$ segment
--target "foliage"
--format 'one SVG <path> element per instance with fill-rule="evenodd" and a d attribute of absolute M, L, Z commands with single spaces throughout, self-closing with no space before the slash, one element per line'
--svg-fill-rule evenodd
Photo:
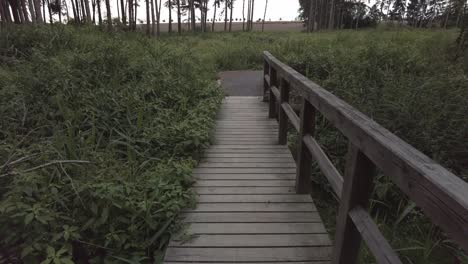
<path fill-rule="evenodd" d="M 268 50 L 282 60 L 371 117 L 400 137 L 466 180 L 467 140 L 467 92 L 466 63 L 455 43 L 457 31 L 402 30 L 343 31 L 316 34 L 282 33 L 247 33 L 190 35 L 177 37 L 163 36 L 158 42 L 130 34 L 105 35 L 86 29 L 79 30 L 57 27 L 53 30 L 20 28 L 2 33 L 0 51 L 0 113 L 4 117 L 0 122 L 0 153 L 2 190 L 0 229 L 2 253 L 9 263 L 18 260 L 23 252 L 27 262 L 90 259 L 94 262 L 147 262 L 156 260 L 170 234 L 181 228 L 173 221 L 182 208 L 190 205 L 190 173 L 198 153 L 208 141 L 213 115 L 219 102 L 220 94 L 211 80 L 217 70 L 262 69 L 262 50 Z M 466 256 L 443 237 L 415 206 L 408 201 L 386 176 L 378 175 L 372 203 L 372 212 L 385 235 L 407 263 L 453 263 L 455 258 L 466 261 Z M 317 138 L 335 164 L 342 170 L 347 141 L 324 118 L 318 116 Z M 320 190 L 330 190 L 316 167 L 313 179 L 320 199 L 316 203 L 332 233 L 336 209 L 330 195 Z M 363 263 L 373 263 L 364 250 Z"/>
<path fill-rule="evenodd" d="M 189 188 L 192 182 L 191 172 L 198 154 L 209 142 L 209 131 L 222 94 L 211 79 L 213 74 L 202 67 L 199 59 L 186 48 L 160 43 L 135 35 L 107 35 L 91 29 L 77 29 L 56 26 L 51 29 L 19 27 L 2 31 L 0 38 L 1 63 L 0 72 L 0 171 L 1 176 L 0 225 L 0 263 L 66 263 L 88 261 L 92 263 L 115 262 L 124 259 L 146 262 L 153 261 L 161 252 L 172 232 L 178 229 L 175 218 L 180 211 L 191 204 L 193 198 Z"/>

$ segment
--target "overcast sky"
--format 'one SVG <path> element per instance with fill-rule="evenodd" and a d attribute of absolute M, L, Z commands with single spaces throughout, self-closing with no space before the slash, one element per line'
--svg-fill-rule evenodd
<path fill-rule="evenodd" d="M 298 0 L 268 0 L 268 4 L 266 20 L 277 20 L 281 19 L 287 21 L 295 20 L 298 16 L 299 2 Z M 263 18 L 264 9 L 266 0 L 255 0 L 254 16 L 254 20 L 258 20 L 259 18 Z M 242 10 L 243 0 L 235 0 L 233 18 L 242 19 Z M 146 14 L 145 1 L 141 0 L 139 2 L 139 7 L 137 13 L 140 20 L 146 21 Z M 117 2 L 121 0 L 111 0 L 113 3 L 112 17 L 117 17 Z M 168 12 L 167 8 L 162 8 L 161 21 L 164 20 L 168 21 Z M 213 8 L 212 3 L 214 2 L 210 0 L 208 16 L 211 20 L 213 17 Z M 223 8 L 217 9 L 217 19 L 224 18 L 221 14 Z M 176 8 L 173 11 L 173 20 L 176 21 Z M 103 10 L 105 10 L 105 5 L 103 5 Z M 199 17 L 199 12 L 197 12 L 197 17 Z M 245 13 L 247 13 L 247 9 L 246 7 Z"/>

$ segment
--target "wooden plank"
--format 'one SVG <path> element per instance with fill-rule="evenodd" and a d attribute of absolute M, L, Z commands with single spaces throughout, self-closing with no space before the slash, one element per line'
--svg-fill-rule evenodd
<path fill-rule="evenodd" d="M 264 149 L 287 150 L 289 149 L 285 146 L 278 145 L 264 146 L 249 145 L 245 144 L 247 145 L 214 145 L 210 147 L 210 150 L 217 149 Z"/>
<path fill-rule="evenodd" d="M 295 180 L 295 174 L 194 174 L 195 179 L 206 180 Z"/>
<path fill-rule="evenodd" d="M 310 234 L 327 233 L 322 223 L 193 223 L 188 226 L 187 234 Z"/>
<path fill-rule="evenodd" d="M 289 212 L 286 214 L 282 212 L 209 212 L 191 212 L 182 214 L 183 221 L 187 223 L 321 223 L 320 215 L 316 212 Z"/>
<path fill-rule="evenodd" d="M 207 173 L 215 174 L 213 173 L 219 174 L 217 173 L 236 174 L 234 173 L 241 174 L 254 174 L 258 173 L 262 174 L 269 173 L 282 174 L 286 174 L 295 173 L 297 169 L 293 168 L 195 168 L 194 171 L 196 173 Z"/>
<path fill-rule="evenodd" d="M 345 181 L 343 186 L 342 199 L 340 204 L 335 235 L 335 243 L 332 260 L 332 264 L 339 264 L 356 263 L 360 248 L 361 238 L 359 232 L 348 214 L 350 210 L 357 206 L 367 207 L 373 186 L 373 176 L 375 168 L 371 161 L 355 146 L 350 142 L 346 163 L 345 174 Z"/>
<path fill-rule="evenodd" d="M 245 158 L 257 158 L 261 159 L 265 158 L 266 159 L 271 158 L 280 159 L 287 158 L 291 158 L 291 155 L 289 151 L 285 151 L 287 152 L 279 153 L 274 153 L 276 152 L 268 153 L 203 153 L 201 157 L 206 159 L 217 158 L 234 158 L 232 159 L 240 158 L 244 159 Z"/>
<path fill-rule="evenodd" d="M 237 163 L 231 162 L 230 163 L 226 162 L 220 162 L 212 163 L 214 162 L 210 163 L 202 163 L 198 164 L 198 168 L 295 168 L 296 164 L 293 162 L 287 162 L 267 163 L 251 163 L 241 162 Z"/>
<path fill-rule="evenodd" d="M 194 187 L 195 191 L 199 194 L 289 194 L 294 193 L 294 188 L 290 187 Z"/>
<path fill-rule="evenodd" d="M 379 264 L 400 264 L 402 263 L 397 255 L 384 237 L 379 230 L 377 226 L 371 218 L 369 214 L 361 207 L 357 206 L 348 213 L 356 227 L 368 246 L 373 255 Z"/>
<path fill-rule="evenodd" d="M 348 104 L 281 62 L 268 53 L 264 53 L 264 58 L 274 67 L 278 70 L 280 75 L 287 79 L 294 88 L 320 111 L 323 115 L 327 119 L 354 144 L 365 153 L 384 174 L 389 175 L 399 188 L 406 194 L 430 217 L 433 222 L 439 226 L 466 251 L 468 251 L 468 198 L 466 194 L 468 184 L 458 177 L 383 127 Z"/>
<path fill-rule="evenodd" d="M 311 167 L 312 165 L 312 158 L 303 141 L 304 136 L 313 135 L 315 131 L 315 110 L 311 104 L 307 100 L 302 99 L 301 116 L 300 120 L 299 139 L 297 160 L 298 166 L 297 166 L 296 189 L 296 193 L 309 193 L 310 189 L 310 176 L 312 173 Z"/>
<path fill-rule="evenodd" d="M 215 153 L 218 154 L 222 153 L 227 154 L 286 154 L 291 155 L 291 152 L 287 149 L 230 149 L 226 148 L 224 149 L 208 149 L 204 151 L 205 155 L 207 154 L 211 154 Z"/>
<path fill-rule="evenodd" d="M 331 161 L 329 159 L 323 150 L 315 139 L 311 135 L 307 135 L 303 137 L 303 141 L 306 146 L 311 153 L 314 159 L 320 167 L 321 171 L 326 177 L 331 186 L 334 191 L 336 196 L 339 198 L 341 197 L 343 182 L 343 178 Z"/>
<path fill-rule="evenodd" d="M 285 113 L 295 130 L 299 132 L 300 128 L 300 120 L 298 116 L 296 114 L 291 106 L 287 103 L 283 103 L 281 106 L 281 107 Z"/>
<path fill-rule="evenodd" d="M 312 203 L 311 195 L 296 195 L 294 194 L 290 195 L 286 194 L 278 195 L 265 195 L 256 194 L 252 195 L 198 195 L 197 200 L 198 203 Z"/>
<path fill-rule="evenodd" d="M 188 212 L 313 212 L 317 211 L 313 203 L 199 203 L 195 209 L 185 210 Z"/>
<path fill-rule="evenodd" d="M 288 234 L 262 235 L 256 234 L 254 235 L 201 235 L 195 236 L 186 240 L 173 240 L 169 245 L 169 247 L 203 247 L 207 248 L 238 247 L 242 248 L 249 247 L 301 247 L 324 246 L 331 246 L 331 243 L 328 234 Z"/>
<path fill-rule="evenodd" d="M 279 108 L 279 113 L 278 118 L 279 124 L 278 139 L 278 143 L 281 145 L 285 145 L 287 144 L 287 140 L 288 124 L 287 116 L 283 108 Z M 289 96 L 290 88 L 288 83 L 282 78 L 281 77 L 280 84 L 280 98 L 279 102 L 281 106 L 283 103 L 287 104 L 289 100 Z"/>
<path fill-rule="evenodd" d="M 239 180 L 199 180 L 193 185 L 199 187 L 219 187 L 217 186 L 224 187 L 282 187 L 280 186 L 287 187 L 291 187 L 295 185 L 294 180 Z"/>
<path fill-rule="evenodd" d="M 203 163 L 215 163 L 219 162 L 228 163 L 269 163 L 284 162 L 293 163 L 295 162 L 293 158 L 289 155 L 289 158 L 288 156 L 284 157 L 229 157 L 231 158 L 223 157 L 214 157 L 204 158 L 200 161 Z"/>
<path fill-rule="evenodd" d="M 225 262 L 279 262 L 304 261 L 329 260 L 330 256 L 330 247 L 316 247 L 312 251 L 310 247 L 258 248 L 184 248 L 184 249 L 169 247 L 166 253 L 166 261 L 173 261 L 196 262 L 202 261 L 218 263 Z"/>
<path fill-rule="evenodd" d="M 267 145 L 276 144 L 277 142 L 276 138 L 275 140 L 257 140 L 253 141 L 245 140 L 215 140 L 214 143 L 219 144 L 237 144 L 235 143 L 242 144 L 246 144 L 253 143 L 259 145 Z"/>

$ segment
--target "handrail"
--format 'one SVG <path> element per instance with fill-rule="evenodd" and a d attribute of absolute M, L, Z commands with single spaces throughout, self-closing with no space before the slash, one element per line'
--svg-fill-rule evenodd
<path fill-rule="evenodd" d="M 264 60 L 264 100 L 269 99 L 269 118 L 279 118 L 279 144 L 286 144 L 288 119 L 299 133 L 297 162 L 296 191 L 300 193 L 308 193 L 310 189 L 311 162 L 314 158 L 330 183 L 337 197 L 341 199 L 337 224 L 335 244 L 332 263 L 355 263 L 361 238 L 368 242 L 384 239 L 381 234 L 368 234 L 378 232 L 369 222 L 370 217 L 366 210 L 371 191 L 374 166 L 390 177 L 399 188 L 404 193 L 423 210 L 426 215 L 463 249 L 468 252 L 468 184 L 458 177 L 356 109 L 274 57 L 266 50 L 263 54 Z M 314 138 L 316 112 L 320 113 L 342 133 L 350 141 L 345 172 L 345 178 L 341 176 Z M 389 247 L 372 247 L 372 252 L 377 258 L 379 263 L 401 263 L 393 252 L 388 252 Z M 298 91 L 302 99 L 302 105 L 300 118 L 293 112 L 289 102 L 290 87 Z M 381 245 L 388 245 L 385 240 Z"/>

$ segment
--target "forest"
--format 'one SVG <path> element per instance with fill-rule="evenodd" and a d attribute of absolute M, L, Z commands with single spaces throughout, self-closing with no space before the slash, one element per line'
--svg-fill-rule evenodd
<path fill-rule="evenodd" d="M 268 9 L 254 10 L 254 0 L 243 1 L 243 32 L 231 32 L 233 1 L 202 1 L 120 0 L 117 15 L 110 12 L 111 0 L 0 0 L 0 263 L 161 263 L 167 243 L 172 235 L 183 229 L 177 218 L 184 209 L 193 206 L 195 199 L 192 172 L 203 150 L 209 146 L 216 113 L 224 95 L 216 81 L 218 71 L 262 69 L 262 51 L 268 50 L 278 58 L 358 109 L 463 179 L 468 182 L 468 115 L 468 80 L 466 75 L 468 68 L 465 31 L 468 21 L 465 1 L 434 1 L 422 0 L 377 2 L 371 6 L 359 1 L 319 0 L 301 1 L 300 17 L 304 22 L 304 32 L 250 32 L 257 17 L 264 21 Z M 451 241 L 383 174 L 376 178 L 370 210 L 381 230 L 405 263 L 468 263 L 467 253 Z M 316 186 L 313 195 L 328 230 L 333 235 L 337 204 L 325 179 L 315 167 L 312 179 Z M 346 140 L 323 119 L 319 119 L 316 138 L 338 168 L 343 166 Z M 160 16 L 162 7 L 174 11 L 174 20 L 164 21 Z M 360 257 L 360 263 L 375 263 L 365 247 Z M 213 28 L 209 22 L 224 23 L 224 32 L 210 33 Z M 137 20 L 140 5 L 146 5 L 145 21 Z M 207 17 L 207 9 L 216 9 L 222 20 Z M 290 149 L 295 150 L 296 138 L 293 134 L 289 140 Z M 169 33 L 159 30 L 162 23 L 169 23 Z"/>

